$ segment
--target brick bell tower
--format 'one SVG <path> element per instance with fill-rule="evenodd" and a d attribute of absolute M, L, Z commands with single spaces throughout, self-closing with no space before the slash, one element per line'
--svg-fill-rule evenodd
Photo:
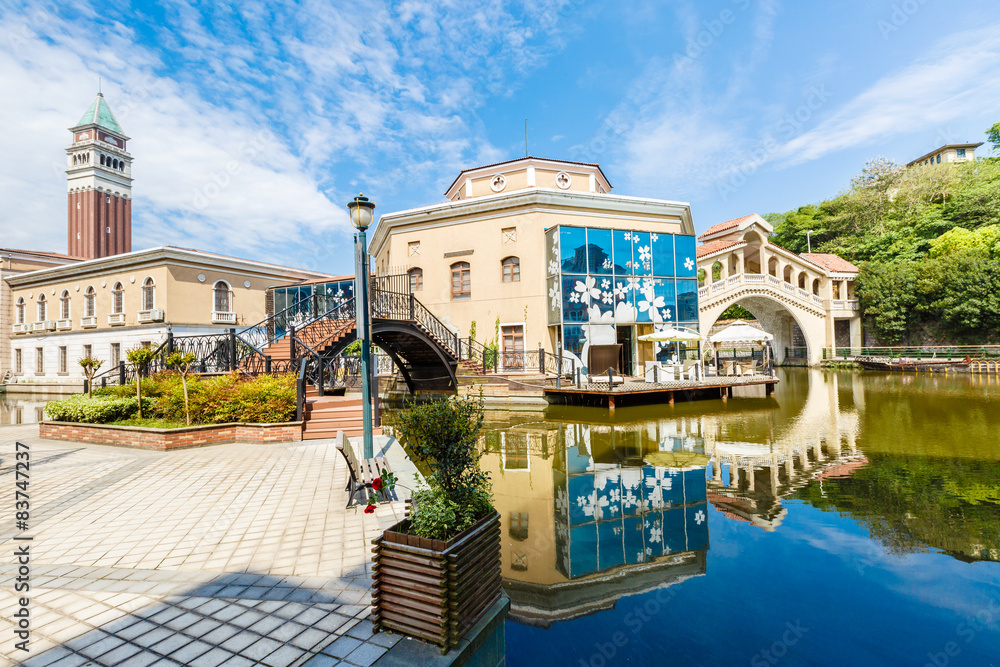
<path fill-rule="evenodd" d="M 127 137 L 108 106 L 102 94 L 98 95 L 77 124 L 71 128 L 73 142 L 66 150 L 68 161 L 68 254 L 89 259 L 99 258 L 131 251 L 131 171 L 132 157 L 126 150 Z"/>

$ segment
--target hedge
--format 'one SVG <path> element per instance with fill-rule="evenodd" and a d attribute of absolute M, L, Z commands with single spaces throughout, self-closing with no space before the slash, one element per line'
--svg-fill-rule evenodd
<path fill-rule="evenodd" d="M 90 398 L 84 394 L 73 396 L 65 400 L 49 402 L 45 407 L 46 414 L 53 420 L 58 421 L 92 423 L 102 424 L 127 419 L 137 414 L 138 403 L 135 397 L 124 397 L 102 396 Z M 153 406 L 153 399 L 143 396 L 143 404 L 144 410 L 150 410 Z"/>

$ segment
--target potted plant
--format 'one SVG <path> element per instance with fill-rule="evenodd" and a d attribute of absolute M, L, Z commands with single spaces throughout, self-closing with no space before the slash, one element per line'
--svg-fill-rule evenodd
<path fill-rule="evenodd" d="M 501 595 L 500 542 L 500 516 L 493 507 L 489 475 L 479 468 L 480 450 L 478 440 L 484 417 L 481 400 L 466 397 L 434 401 L 400 411 L 394 423 L 395 436 L 405 445 L 418 467 L 428 472 L 427 486 L 413 495 L 408 518 L 383 532 L 374 542 L 373 611 L 375 630 L 392 630 L 438 644 L 445 653 L 474 625 Z"/>

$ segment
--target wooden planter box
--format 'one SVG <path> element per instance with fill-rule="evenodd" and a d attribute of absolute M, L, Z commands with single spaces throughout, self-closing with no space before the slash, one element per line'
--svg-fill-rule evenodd
<path fill-rule="evenodd" d="M 373 540 L 373 621 L 376 630 L 391 630 L 442 646 L 442 654 L 457 644 L 465 634 L 501 596 L 500 516 L 496 511 L 448 541 L 431 540 L 406 534 L 410 523 L 408 519 L 383 532 L 382 536 Z"/>

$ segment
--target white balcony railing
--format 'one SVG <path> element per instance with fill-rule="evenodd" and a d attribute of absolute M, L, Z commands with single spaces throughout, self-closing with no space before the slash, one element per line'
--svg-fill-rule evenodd
<path fill-rule="evenodd" d="M 236 314 L 232 312 L 222 312 L 212 311 L 212 322 L 218 324 L 236 324 Z"/>
<path fill-rule="evenodd" d="M 708 288 L 706 287 L 700 287 L 698 293 L 699 298 L 704 298 L 708 296 Z"/>
<path fill-rule="evenodd" d="M 809 300 L 812 295 L 806 290 L 801 288 L 800 287 L 797 291 L 797 292 L 800 298 L 807 300 Z"/>
<path fill-rule="evenodd" d="M 125 313 L 109 313 L 108 316 L 108 324 L 114 326 L 124 325 L 126 321 Z"/>
<path fill-rule="evenodd" d="M 96 316 L 86 316 L 80 318 L 80 324 L 81 328 L 93 328 L 97 326 L 97 320 Z"/>
<path fill-rule="evenodd" d="M 32 332 L 49 331 L 53 331 L 56 329 L 56 325 L 55 321 L 49 320 L 43 320 L 45 321 L 36 322 L 32 323 L 31 328 Z"/>
<path fill-rule="evenodd" d="M 845 308 L 845 301 L 843 300 L 833 300 L 832 303 L 832 308 L 834 309 L 841 310 Z"/>
<path fill-rule="evenodd" d="M 794 293 L 796 289 L 795 286 L 790 283 L 786 282 L 782 282 L 782 288 L 786 291 L 792 293 Z"/>
<path fill-rule="evenodd" d="M 740 283 L 741 275 L 743 274 L 736 274 L 726 279 L 726 284 L 730 286 Z"/>
<path fill-rule="evenodd" d="M 856 311 L 860 311 L 860 305 L 858 300 L 849 300 L 846 302 L 848 310 Z"/>
<path fill-rule="evenodd" d="M 823 298 L 817 295 L 812 295 L 812 299 L 815 304 L 822 306 L 823 304 Z"/>
<path fill-rule="evenodd" d="M 781 280 L 776 276 L 772 275 L 768 275 L 767 277 L 768 281 L 771 285 L 778 286 L 781 282 Z"/>
<path fill-rule="evenodd" d="M 56 326 L 57 330 L 70 330 L 72 327 L 72 319 L 61 319 L 57 321 Z"/>
<path fill-rule="evenodd" d="M 712 288 L 713 293 L 719 292 L 725 289 L 726 285 L 725 281 L 720 280 L 713 283 Z"/>
<path fill-rule="evenodd" d="M 765 276 L 762 274 L 744 274 L 743 277 L 745 283 L 752 284 L 765 284 Z"/>

